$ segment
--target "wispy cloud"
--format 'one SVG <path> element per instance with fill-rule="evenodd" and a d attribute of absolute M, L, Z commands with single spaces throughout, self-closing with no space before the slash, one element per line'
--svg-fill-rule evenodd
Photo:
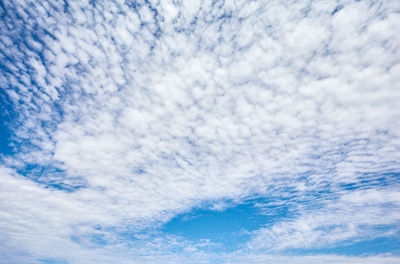
<path fill-rule="evenodd" d="M 353 191 L 345 194 L 338 199 L 325 201 L 324 205 L 313 210 L 304 210 L 298 218 L 286 221 L 277 223 L 270 227 L 257 230 L 254 238 L 249 244 L 250 248 L 273 250 L 320 247 L 331 246 L 338 242 L 356 242 L 364 239 L 369 240 L 379 237 L 392 236 L 397 235 L 400 218 L 400 214 L 395 210 L 399 207 L 400 193 L 396 191 L 380 190 L 374 189 L 370 190 Z"/>

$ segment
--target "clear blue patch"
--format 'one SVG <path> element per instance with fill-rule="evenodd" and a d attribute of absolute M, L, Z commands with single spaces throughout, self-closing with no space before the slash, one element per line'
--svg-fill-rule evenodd
<path fill-rule="evenodd" d="M 245 203 L 233 206 L 222 211 L 217 211 L 203 208 L 197 209 L 191 212 L 179 215 L 163 226 L 162 231 L 166 233 L 181 236 L 187 239 L 195 242 L 204 239 L 209 239 L 211 242 L 221 244 L 224 251 L 231 251 L 239 248 L 250 239 L 250 232 L 277 221 L 288 216 L 288 208 L 280 208 L 280 210 L 274 210 L 272 214 L 263 214 L 257 204 L 264 201 L 260 199 L 258 200 L 252 200 Z"/>
<path fill-rule="evenodd" d="M 39 262 L 45 264 L 68 264 L 69 262 L 63 260 L 49 259 L 38 259 Z"/>
<path fill-rule="evenodd" d="M 12 135 L 12 129 L 11 129 L 15 114 L 13 110 L 12 104 L 4 90 L 0 89 L 0 154 L 6 155 L 12 153 L 12 148 L 10 144 L 10 140 Z M 2 70 L 2 66 L 1 65 L 0 70 Z"/>

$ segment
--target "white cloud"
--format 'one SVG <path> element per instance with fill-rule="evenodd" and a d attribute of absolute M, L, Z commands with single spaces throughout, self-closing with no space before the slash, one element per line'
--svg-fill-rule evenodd
<path fill-rule="evenodd" d="M 394 235 L 399 231 L 397 227 L 400 222 L 400 214 L 394 209 L 399 207 L 400 203 L 399 191 L 378 190 L 374 190 L 347 191 L 338 199 L 326 200 L 322 206 L 315 209 L 307 210 L 302 210 L 300 216 L 294 219 L 278 223 L 271 226 L 260 229 L 255 232 L 255 237 L 249 244 L 249 248 L 263 248 L 272 251 L 293 248 L 321 248 L 325 246 L 330 246 L 342 241 L 348 242 L 349 238 L 359 240 L 365 239 L 370 240 L 378 237 L 382 237 Z M 386 230 L 381 227 L 385 226 Z"/>
<path fill-rule="evenodd" d="M 225 262 L 230 264 L 237 263 L 269 263 L 273 264 L 284 263 L 303 264 L 314 263 L 333 263 L 337 264 L 358 263 L 366 263 L 370 264 L 379 263 L 384 263 L 391 264 L 398 263 L 398 258 L 387 256 L 356 257 L 337 256 L 331 255 L 307 256 L 301 256 L 303 257 L 295 256 L 281 256 L 265 255 L 259 254 L 261 255 L 253 255 L 241 257 L 236 260 Z"/>
<path fill-rule="evenodd" d="M 371 190 L 346 193 L 332 200 L 315 201 L 315 205 L 323 204 L 323 211 L 303 211 L 297 219 L 259 230 L 253 240 L 262 247 L 266 236 L 276 242 L 275 249 L 313 246 L 316 242 L 326 244 L 371 234 L 371 230 L 360 229 L 359 225 L 397 224 L 399 220 L 395 210 L 385 211 L 385 200 L 398 210 L 397 180 L 388 176 L 385 193 L 375 185 L 383 173 L 399 172 L 400 149 L 399 69 L 398 4 L 381 1 L 371 5 L 365 2 L 344 2 L 340 10 L 331 15 L 337 6 L 323 1 L 302 1 L 286 5 L 278 1 L 241 3 L 228 1 L 212 5 L 211 1 L 184 1 L 181 5 L 173 1 L 162 1 L 158 4 L 122 2 L 90 3 L 86 1 L 75 1 L 66 6 L 51 2 L 33 3 L 15 1 L 4 5 L 9 13 L 1 28 L 12 22 L 14 29 L 0 31 L 1 49 L 7 70 L 0 73 L 0 80 L 20 116 L 14 131 L 19 154 L 3 158 L 5 167 L 21 169 L 27 164 L 56 167 L 64 172 L 54 176 L 44 172 L 24 177 L 9 169 L 3 169 L 2 199 L 1 234 L 8 238 L 7 247 L 29 252 L 37 259 L 40 248 L 61 259 L 68 255 L 59 244 L 86 256 L 105 255 L 131 249 L 123 243 L 109 251 L 83 249 L 71 239 L 78 226 L 82 236 L 95 233 L 94 225 L 125 228 L 128 221 L 136 232 L 152 225 L 160 225 L 176 214 L 210 200 L 243 199 L 251 195 L 287 195 L 281 187 L 298 188 L 300 195 L 319 190 L 342 192 L 344 183 Z M 60 183 L 86 187 L 70 192 L 44 188 L 56 179 Z M 351 211 L 360 207 L 364 206 L 352 217 Z M 215 209 L 224 207 L 216 201 Z M 368 202 L 374 196 L 379 202 Z M 350 263 L 362 260 L 350 258 Z M 185 244 L 182 248 L 195 248 Z M 22 18 L 16 21 L 17 12 Z M 338 212 L 343 220 L 335 217 Z"/>

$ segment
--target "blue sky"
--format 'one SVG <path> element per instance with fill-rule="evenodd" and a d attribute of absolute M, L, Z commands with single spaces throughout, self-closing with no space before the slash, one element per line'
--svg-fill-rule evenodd
<path fill-rule="evenodd" d="M 0 7 L 0 263 L 83 263 L 219 263 L 223 264 L 342 263 L 400 263 L 400 36 L 400 4 L 395 1 L 308 0 L 292 1 L 196 1 L 160 0 L 138 1 L 124 0 L 102 1 L 14 1 L 2 0 Z"/>

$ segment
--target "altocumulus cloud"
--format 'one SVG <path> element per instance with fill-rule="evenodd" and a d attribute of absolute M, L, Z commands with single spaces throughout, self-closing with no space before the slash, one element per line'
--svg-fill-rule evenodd
<path fill-rule="evenodd" d="M 7 135 L 7 146 L 1 155 L 0 172 L 0 261 L 4 263 L 360 263 L 400 263 L 398 251 L 350 256 L 320 250 L 377 239 L 399 239 L 400 213 L 400 3 L 396 1 L 168 1 L 5 1 L 0 4 L 0 77 L 3 125 Z M 255 204 L 258 214 L 271 217 L 273 211 L 284 206 L 291 212 L 290 217 L 277 217 L 248 234 L 250 238 L 233 251 L 224 251 L 210 240 L 196 241 L 161 231 L 161 227 L 176 216 L 207 204 L 211 210 L 223 211 L 228 207 L 255 198 L 264 198 Z"/>

